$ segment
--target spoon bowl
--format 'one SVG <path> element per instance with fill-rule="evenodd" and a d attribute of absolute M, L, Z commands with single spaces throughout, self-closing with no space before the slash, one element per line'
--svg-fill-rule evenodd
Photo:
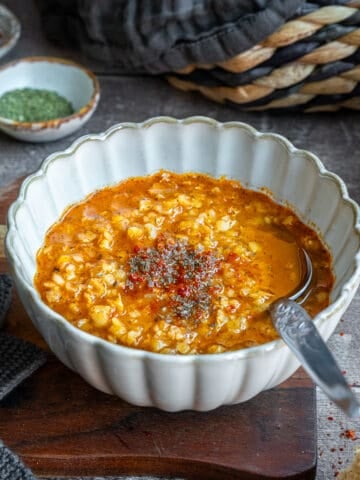
<path fill-rule="evenodd" d="M 293 301 L 299 300 L 298 303 L 301 304 L 304 302 L 308 295 L 307 295 L 310 291 L 310 287 L 313 277 L 313 269 L 311 259 L 309 255 L 305 249 L 300 249 L 299 253 L 300 253 L 302 261 L 303 269 L 304 273 L 303 274 L 303 278 L 301 284 L 293 292 L 289 294 L 287 298 Z"/>

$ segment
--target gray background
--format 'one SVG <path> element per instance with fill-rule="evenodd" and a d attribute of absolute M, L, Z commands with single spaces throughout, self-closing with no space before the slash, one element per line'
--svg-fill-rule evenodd
<path fill-rule="evenodd" d="M 11 52 L 0 60 L 0 66 L 16 58 L 34 55 L 48 55 L 70 58 L 80 62 L 92 69 L 98 76 L 101 87 L 101 99 L 97 110 L 92 118 L 80 131 L 60 141 L 44 144 L 20 143 L 0 133 L 0 186 L 5 186 L 20 177 L 34 171 L 48 154 L 68 147 L 73 140 L 84 134 L 101 132 L 116 123 L 124 121 L 142 121 L 155 115 L 166 115 L 182 118 L 193 115 L 206 115 L 221 121 L 237 120 L 247 122 L 262 131 L 271 131 L 284 135 L 297 147 L 310 150 L 319 156 L 327 168 L 341 176 L 347 185 L 350 195 L 359 203 L 360 197 L 360 114 L 352 111 L 325 114 L 263 113 L 246 113 L 213 103 L 195 94 L 187 94 L 174 90 L 161 78 L 135 76 L 119 76 L 112 74 L 111 66 L 101 66 L 82 57 L 79 53 L 57 48 L 47 42 L 42 33 L 33 0 L 3 0 L 3 4 L 9 7 L 18 17 L 22 25 L 22 33 L 19 42 Z M 334 472 L 348 465 L 352 458 L 354 449 L 360 443 L 360 421 L 350 423 L 318 390 L 318 469 L 317 480 L 328 480 L 334 477 Z M 328 343 L 360 399 L 360 332 L 359 327 L 360 297 L 359 292 Z M 359 440 L 352 441 L 340 436 L 346 428 L 355 429 L 359 436 Z"/>

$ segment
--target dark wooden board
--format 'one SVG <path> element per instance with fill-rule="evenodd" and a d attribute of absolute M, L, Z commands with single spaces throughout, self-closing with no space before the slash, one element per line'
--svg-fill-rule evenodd
<path fill-rule="evenodd" d="M 315 388 L 301 369 L 290 379 L 279 387 L 262 393 L 250 401 L 239 405 L 222 407 L 207 413 L 192 412 L 168 413 L 155 409 L 132 406 L 117 398 L 97 391 L 68 369 L 49 353 L 48 362 L 0 403 L 0 437 L 37 475 L 49 477 L 61 475 L 140 475 L 175 476 L 195 480 L 252 479 L 315 479 L 316 459 L 316 419 Z M 36 332 L 15 294 L 6 325 L 7 331 L 47 349 L 40 335 Z M 5 233 L 4 221 L 7 208 L 16 195 L 18 187 L 17 182 L 0 191 L 0 235 Z M 6 261 L 0 248 L 0 271 L 6 271 Z"/>

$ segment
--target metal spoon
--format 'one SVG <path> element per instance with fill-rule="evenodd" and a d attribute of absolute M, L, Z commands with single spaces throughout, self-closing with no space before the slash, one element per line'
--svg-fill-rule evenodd
<path fill-rule="evenodd" d="M 298 304 L 305 300 L 298 300 L 307 293 L 313 276 L 311 260 L 306 251 L 302 250 L 306 267 L 306 274 L 301 288 L 288 297 L 279 299 L 270 306 L 270 313 L 274 326 L 283 340 L 299 360 L 305 370 L 313 380 L 333 402 L 351 418 L 360 417 L 360 405 L 346 381 L 337 364 L 335 359 L 322 338 L 312 320 L 305 310 Z"/>

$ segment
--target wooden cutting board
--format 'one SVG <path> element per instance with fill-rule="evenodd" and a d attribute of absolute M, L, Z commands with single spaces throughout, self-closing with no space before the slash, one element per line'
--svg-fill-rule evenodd
<path fill-rule="evenodd" d="M 195 412 L 167 413 L 151 408 L 134 407 L 117 398 L 97 391 L 68 369 L 50 353 L 47 363 L 0 403 L 0 437 L 37 475 L 49 477 L 62 476 L 151 475 L 201 480 L 314 479 L 316 466 L 316 400 L 314 386 L 301 369 L 288 381 L 276 388 L 262 393 L 252 400 L 240 405 L 222 407 L 211 412 L 201 413 Z M 5 330 L 48 350 L 40 335 L 36 332 L 15 293 Z M 6 233 L 5 220 L 7 208 L 17 194 L 19 181 L 0 191 L 0 238 Z M 7 271 L 2 239 L 0 239 L 0 272 Z"/>

